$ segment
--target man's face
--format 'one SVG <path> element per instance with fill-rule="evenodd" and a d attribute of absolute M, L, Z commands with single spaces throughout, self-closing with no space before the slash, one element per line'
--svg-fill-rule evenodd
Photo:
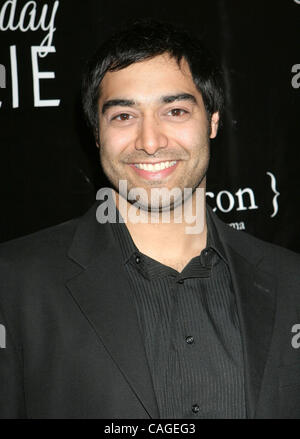
<path fill-rule="evenodd" d="M 187 62 L 183 59 L 179 68 L 176 60 L 165 54 L 137 63 L 118 71 L 106 73 L 102 81 L 99 103 L 100 158 L 103 170 L 115 189 L 118 190 L 120 180 L 126 180 L 128 190 L 135 188 L 144 188 L 149 196 L 138 201 L 144 209 L 150 209 L 151 188 L 168 189 L 178 188 L 183 192 L 183 188 L 205 187 L 205 177 L 209 161 L 209 139 L 216 136 L 218 124 L 218 113 L 214 114 L 209 125 L 201 94 L 197 89 L 193 81 Z M 152 204 L 159 203 L 159 208 L 166 208 L 163 201 L 152 200 Z M 128 194 L 121 194 L 126 198 Z M 175 204 L 180 200 L 173 200 Z"/>

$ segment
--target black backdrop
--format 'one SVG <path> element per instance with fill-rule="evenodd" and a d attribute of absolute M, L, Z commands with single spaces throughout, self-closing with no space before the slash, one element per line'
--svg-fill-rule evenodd
<path fill-rule="evenodd" d="M 207 46 L 221 59 L 225 75 L 226 91 L 226 109 L 223 128 L 212 144 L 212 155 L 208 177 L 207 199 L 220 218 L 235 227 L 296 251 L 300 251 L 300 236 L 298 232 L 298 192 L 300 184 L 299 152 L 300 56 L 299 48 L 300 26 L 300 1 L 290 0 L 275 1 L 200 0 L 185 2 L 162 1 L 143 2 L 136 0 L 128 2 L 52 0 L 0 0 L 0 155 L 1 197 L 0 240 L 5 241 L 63 221 L 83 213 L 95 200 L 95 192 L 105 181 L 100 171 L 97 150 L 83 120 L 80 104 L 80 81 L 85 61 L 108 34 L 128 19 L 149 16 L 184 25 L 202 38 Z M 38 56 L 36 47 L 43 43 L 45 52 Z"/>

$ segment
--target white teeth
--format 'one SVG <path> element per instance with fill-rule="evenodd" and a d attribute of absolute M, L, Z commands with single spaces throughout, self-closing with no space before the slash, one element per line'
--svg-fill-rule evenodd
<path fill-rule="evenodd" d="M 178 162 L 176 161 L 165 161 L 167 162 L 162 162 L 154 164 L 149 164 L 143 163 L 135 164 L 135 167 L 139 168 L 137 169 L 142 169 L 148 171 L 154 172 L 162 170 L 170 167 L 175 165 Z"/>

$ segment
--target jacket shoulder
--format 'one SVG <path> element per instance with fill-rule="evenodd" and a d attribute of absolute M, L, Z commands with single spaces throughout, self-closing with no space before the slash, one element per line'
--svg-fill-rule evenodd
<path fill-rule="evenodd" d="M 236 252 L 245 259 L 255 264 L 261 261 L 267 271 L 274 271 L 278 270 L 290 272 L 294 271 L 299 277 L 300 273 L 300 254 L 281 246 L 256 237 L 248 232 L 235 229 L 228 224 L 224 222 L 215 214 L 213 214 L 213 218 L 218 230 L 219 234 L 224 242 Z"/>
<path fill-rule="evenodd" d="M 229 238 L 227 242 L 230 246 L 233 241 L 235 247 L 239 248 L 240 252 L 247 256 L 254 255 L 260 255 L 263 260 L 262 263 L 266 268 L 274 272 L 279 271 L 275 274 L 282 275 L 286 274 L 290 275 L 294 274 L 300 279 L 300 254 L 277 244 L 272 243 L 257 237 L 245 231 L 239 231 L 228 225 L 225 226 L 231 230 L 228 232 Z"/>
<path fill-rule="evenodd" d="M 41 230 L 28 235 L 23 236 L 0 244 L 0 262 L 4 262 L 25 263 L 33 259 L 38 259 L 46 255 L 48 260 L 53 256 L 67 249 L 71 242 L 75 232 L 78 221 L 78 217 L 64 222 Z"/>

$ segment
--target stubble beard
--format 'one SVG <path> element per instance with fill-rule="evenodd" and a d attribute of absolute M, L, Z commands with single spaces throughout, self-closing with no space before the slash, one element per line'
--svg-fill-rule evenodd
<path fill-rule="evenodd" d="M 202 148 L 206 158 L 199 170 L 194 172 L 197 172 L 197 176 L 185 182 L 184 174 L 182 175 L 177 184 L 180 194 L 179 196 L 170 196 L 170 192 L 176 187 L 170 189 L 161 186 L 161 182 L 157 181 L 148 181 L 146 188 L 144 184 L 139 187 L 147 192 L 147 197 L 145 200 L 140 196 L 134 196 L 134 192 L 140 190 L 130 182 L 129 178 L 126 179 L 119 168 L 119 162 L 112 164 L 106 156 L 102 149 L 100 147 L 100 161 L 102 169 L 109 182 L 114 190 L 129 203 L 134 205 L 145 212 L 153 212 L 162 213 L 168 211 L 173 212 L 178 207 L 183 205 L 194 193 L 201 184 L 207 173 L 210 157 L 210 152 L 209 137 L 206 144 L 206 145 Z M 120 185 L 119 183 L 122 179 L 127 181 L 126 192 L 120 190 Z M 195 175 L 192 171 L 188 171 L 191 176 Z M 153 188 L 155 191 L 155 196 L 153 196 Z M 184 191 L 184 189 L 189 189 L 188 191 Z M 130 193 L 132 197 L 128 197 Z"/>

